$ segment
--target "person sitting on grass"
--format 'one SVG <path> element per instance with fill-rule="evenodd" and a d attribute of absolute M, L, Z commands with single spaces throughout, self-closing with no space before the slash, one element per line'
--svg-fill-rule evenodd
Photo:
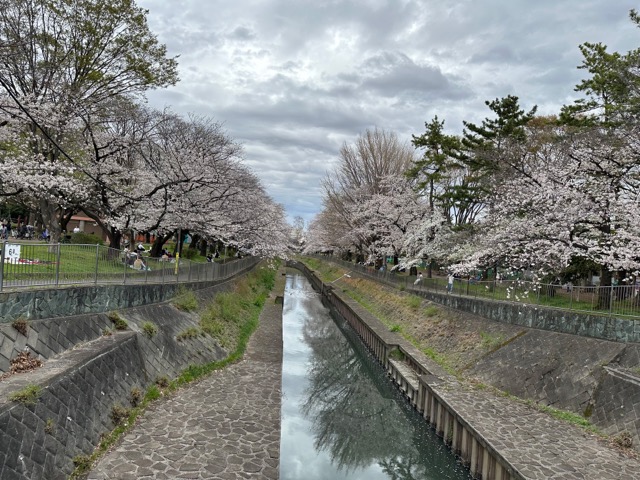
<path fill-rule="evenodd" d="M 138 270 L 146 270 L 146 266 L 140 255 L 138 255 L 133 264 L 133 269 Z"/>

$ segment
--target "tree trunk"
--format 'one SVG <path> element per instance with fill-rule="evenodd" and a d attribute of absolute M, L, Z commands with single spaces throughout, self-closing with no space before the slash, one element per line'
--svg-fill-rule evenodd
<path fill-rule="evenodd" d="M 611 296 L 612 291 L 611 287 L 612 275 L 611 271 L 605 267 L 602 267 L 600 277 L 600 286 L 598 289 L 598 299 L 597 310 L 609 310 L 611 306 L 612 297 Z"/>
<path fill-rule="evenodd" d="M 200 246 L 199 251 L 200 255 L 204 257 L 205 256 L 207 255 L 208 242 L 204 239 L 201 239 L 200 242 Z"/>
<path fill-rule="evenodd" d="M 162 256 L 162 250 L 165 243 L 170 239 L 173 234 L 173 232 L 166 235 L 159 235 L 161 234 L 156 235 L 155 239 L 152 245 L 150 252 L 150 257 L 158 258 Z"/>
<path fill-rule="evenodd" d="M 43 218 L 44 228 L 49 229 L 50 241 L 53 249 L 53 245 L 60 242 L 62 229 L 60 224 L 60 220 L 58 216 L 59 211 L 58 207 L 45 199 L 40 199 L 40 210 Z"/>

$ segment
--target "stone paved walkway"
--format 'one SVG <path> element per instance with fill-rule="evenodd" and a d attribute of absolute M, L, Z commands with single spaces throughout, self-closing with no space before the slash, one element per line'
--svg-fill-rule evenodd
<path fill-rule="evenodd" d="M 229 480 L 255 478 L 266 479 L 278 479 L 279 472 L 282 348 L 282 304 L 275 304 L 275 295 L 282 295 L 284 288 L 284 277 L 278 272 L 275 288 L 267 302 L 260 318 L 260 326 L 251 338 L 244 360 L 214 373 L 193 386 L 184 389 L 166 401 L 153 406 L 146 412 L 138 425 L 127 435 L 116 449 L 105 456 L 88 476 L 91 480 L 178 479 L 214 479 Z"/>
<path fill-rule="evenodd" d="M 631 480 L 640 479 L 640 461 L 626 457 L 584 430 L 554 418 L 522 403 L 485 391 L 469 388 L 456 383 L 445 383 L 433 387 L 435 391 L 463 418 L 470 422 L 474 429 L 504 457 L 526 479 L 537 480 L 558 479 L 569 480 Z"/>

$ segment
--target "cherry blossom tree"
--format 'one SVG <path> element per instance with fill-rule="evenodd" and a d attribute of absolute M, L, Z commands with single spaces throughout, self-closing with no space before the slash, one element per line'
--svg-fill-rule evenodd
<path fill-rule="evenodd" d="M 0 101 L 0 123 L 14 141 L 3 152 L 2 195 L 23 195 L 24 201 L 37 205 L 54 241 L 59 238 L 63 213 L 82 203 L 91 189 L 84 186 L 85 175 L 79 174 L 86 159 L 75 145 L 75 139 L 84 126 L 81 120 L 101 111 L 107 100 L 126 95 L 140 96 L 148 89 L 172 85 L 177 81 L 176 60 L 166 57 L 166 50 L 149 30 L 146 21 L 146 13 L 131 0 L 80 0 L 72 3 L 62 0 L 1 0 L 0 7 L 0 85 L 5 91 Z"/>
<path fill-rule="evenodd" d="M 640 127 L 618 128 L 614 131 L 594 128 L 575 131 L 569 128 L 547 126 L 525 143 L 516 146 L 527 159 L 526 166 L 497 192 L 493 210 L 483 222 L 481 232 L 476 238 L 476 251 L 461 263 L 470 268 L 500 259 L 503 264 L 522 270 L 534 270 L 538 276 L 561 271 L 575 258 L 587 259 L 601 266 L 601 285 L 610 285 L 613 271 L 637 272 L 640 268 L 640 181 L 639 140 Z M 607 290 L 602 290 L 601 308 L 608 307 Z"/>

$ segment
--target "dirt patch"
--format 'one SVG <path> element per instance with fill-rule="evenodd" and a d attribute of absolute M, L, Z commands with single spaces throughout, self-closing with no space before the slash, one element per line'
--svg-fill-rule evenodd
<path fill-rule="evenodd" d="M 11 362 L 10 371 L 5 373 L 0 376 L 0 381 L 10 376 L 20 373 L 31 371 L 37 369 L 43 365 L 42 361 L 36 358 L 32 357 L 29 351 L 23 351 L 18 354 Z"/>

